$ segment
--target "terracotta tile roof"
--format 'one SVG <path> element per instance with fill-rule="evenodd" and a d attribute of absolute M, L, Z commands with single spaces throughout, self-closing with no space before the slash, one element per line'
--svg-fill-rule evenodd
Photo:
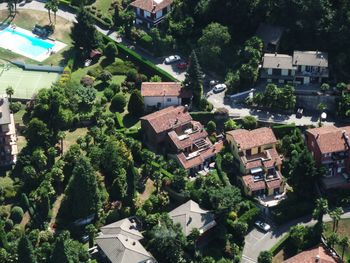
<path fill-rule="evenodd" d="M 270 181 L 266 181 L 267 187 L 269 189 L 279 188 L 283 183 L 283 180 L 280 178 L 278 178 Z"/>
<path fill-rule="evenodd" d="M 241 150 L 245 150 L 269 144 L 273 144 L 277 142 L 277 140 L 271 128 L 270 128 L 262 127 L 264 128 L 259 128 L 251 131 L 243 129 L 240 129 L 227 132 L 228 135 L 232 136 L 234 140 L 239 146 Z"/>
<path fill-rule="evenodd" d="M 260 153 L 248 156 L 244 156 L 241 158 L 244 165 L 247 170 L 254 168 L 263 166 L 267 168 L 273 167 L 273 166 L 282 164 L 282 160 L 277 151 L 275 148 L 272 148 Z"/>
<path fill-rule="evenodd" d="M 350 137 L 350 126 L 340 127 L 339 128 L 334 126 L 323 126 L 325 127 L 316 128 L 307 130 L 307 133 L 315 138 L 317 142 L 317 144 L 322 154 L 323 153 L 328 153 L 344 151 L 348 149 L 349 149 L 349 147 L 346 142 L 343 132 L 344 132 Z"/>
<path fill-rule="evenodd" d="M 131 6 L 142 9 L 151 13 L 155 13 L 172 4 L 173 0 L 136 0 L 130 4 Z"/>
<path fill-rule="evenodd" d="M 247 175 L 242 177 L 243 182 L 247 188 L 248 188 L 252 191 L 254 191 L 266 189 L 266 186 L 264 181 L 263 180 L 254 182 L 253 176 L 251 175 Z"/>
<path fill-rule="evenodd" d="M 144 97 L 161 97 L 166 96 L 170 97 L 191 98 L 192 94 L 191 90 L 182 87 L 181 83 L 179 82 L 143 82 L 141 86 L 141 95 Z"/>
<path fill-rule="evenodd" d="M 176 156 L 178 160 L 184 169 L 188 169 L 201 165 L 207 159 L 213 156 L 214 156 L 222 150 L 223 146 L 223 142 L 222 141 L 215 143 L 213 146 L 204 151 L 200 152 L 201 153 L 197 156 L 193 158 L 186 160 L 186 157 L 184 153 L 177 154 Z"/>
<path fill-rule="evenodd" d="M 198 122 L 194 122 L 194 120 L 192 123 L 195 128 L 196 126 L 198 130 L 195 132 L 187 135 L 187 138 L 181 139 L 179 137 L 175 130 L 168 133 L 168 135 L 170 138 L 170 139 L 178 150 L 182 150 L 194 144 L 194 142 L 200 139 L 206 138 L 208 135 L 208 134 L 204 129 L 202 125 Z M 185 135 L 187 134 L 183 134 L 181 135 Z"/>
<path fill-rule="evenodd" d="M 262 164 L 261 160 L 256 160 L 249 162 L 245 165 L 245 169 L 249 170 L 257 167 L 261 167 L 262 165 Z"/>
<path fill-rule="evenodd" d="M 319 246 L 302 252 L 284 261 L 284 263 L 316 263 L 314 262 L 323 263 L 337 263 L 341 261 L 336 259 L 335 259 L 325 247 L 321 245 L 319 245 Z M 320 260 L 316 261 L 316 259 L 318 256 Z"/>
<path fill-rule="evenodd" d="M 172 106 L 155 112 L 145 116 L 141 118 L 141 120 L 149 122 L 149 123 L 153 128 L 156 133 L 161 133 L 165 131 L 168 131 L 175 127 L 182 125 L 191 121 L 192 119 L 186 108 L 182 106 Z"/>
<path fill-rule="evenodd" d="M 282 160 L 277 151 L 275 148 L 270 149 L 266 150 L 266 152 L 270 159 L 266 161 L 263 161 L 263 165 L 267 168 L 282 164 Z"/>

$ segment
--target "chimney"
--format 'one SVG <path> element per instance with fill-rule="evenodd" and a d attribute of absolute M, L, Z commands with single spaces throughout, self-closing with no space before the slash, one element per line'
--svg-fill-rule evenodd
<path fill-rule="evenodd" d="M 188 110 L 188 105 L 186 105 L 188 104 L 184 105 L 184 112 L 187 112 Z"/>
<path fill-rule="evenodd" d="M 320 262 L 320 256 L 318 255 L 316 255 L 315 262 Z"/>

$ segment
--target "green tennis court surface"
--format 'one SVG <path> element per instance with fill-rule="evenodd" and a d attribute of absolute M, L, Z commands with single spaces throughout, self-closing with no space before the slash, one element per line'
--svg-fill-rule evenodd
<path fill-rule="evenodd" d="M 50 88 L 53 83 L 57 81 L 60 74 L 56 73 L 24 70 L 9 63 L 0 65 L 0 94 L 6 94 L 6 89 L 8 86 L 12 86 L 14 90 L 13 98 L 29 99 L 41 89 L 44 88 Z"/>

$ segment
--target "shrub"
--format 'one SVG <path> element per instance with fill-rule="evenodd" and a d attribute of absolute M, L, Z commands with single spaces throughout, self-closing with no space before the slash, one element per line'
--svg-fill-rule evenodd
<path fill-rule="evenodd" d="M 160 76 L 156 75 L 155 75 L 150 78 L 150 82 L 161 82 L 162 80 Z"/>
<path fill-rule="evenodd" d="M 224 127 L 225 131 L 228 131 L 233 130 L 238 128 L 237 124 L 236 123 L 233 119 L 230 119 L 224 123 Z"/>
<path fill-rule="evenodd" d="M 253 116 L 245 116 L 242 120 L 242 125 L 244 129 L 248 129 L 249 130 L 257 128 L 257 119 Z"/>
<path fill-rule="evenodd" d="M 215 132 L 216 132 L 216 123 L 214 121 L 210 121 L 208 122 L 206 127 L 209 134 L 211 134 Z"/>
<path fill-rule="evenodd" d="M 5 231 L 8 232 L 12 229 L 14 225 L 13 220 L 9 219 L 6 219 L 5 224 Z"/>
<path fill-rule="evenodd" d="M 99 77 L 100 80 L 105 83 L 109 82 L 112 78 L 112 74 L 107 70 L 103 70 L 100 76 Z"/>
<path fill-rule="evenodd" d="M 111 101 L 111 99 L 112 99 L 114 95 L 114 91 L 112 89 L 108 88 L 106 88 L 103 93 L 107 100 L 107 101 Z"/>
<path fill-rule="evenodd" d="M 10 110 L 13 112 L 11 113 L 16 113 L 21 110 L 22 104 L 20 102 L 14 102 L 10 104 Z"/>
<path fill-rule="evenodd" d="M 135 82 L 137 78 L 138 74 L 137 70 L 136 69 L 133 69 L 129 70 L 126 74 L 126 81 L 130 81 Z"/>
<path fill-rule="evenodd" d="M 92 68 L 88 70 L 87 75 L 92 76 L 96 78 L 98 78 L 102 72 L 103 70 L 101 66 L 99 65 L 97 66 Z"/>
<path fill-rule="evenodd" d="M 95 79 L 94 77 L 87 75 L 83 77 L 82 77 L 80 81 L 81 84 L 85 87 L 92 87 L 94 83 Z"/>
<path fill-rule="evenodd" d="M 141 46 L 147 49 L 151 50 L 152 48 L 153 40 L 151 36 L 147 34 L 145 34 L 138 40 L 140 41 L 138 41 Z"/>
<path fill-rule="evenodd" d="M 114 75 L 126 75 L 126 74 L 129 70 L 134 69 L 134 65 L 131 62 L 127 61 L 122 61 L 118 59 L 114 62 L 106 67 L 106 69 Z"/>
<path fill-rule="evenodd" d="M 272 260 L 273 256 L 271 252 L 269 251 L 264 251 L 260 252 L 260 253 L 258 257 L 258 263 L 272 263 Z"/>
<path fill-rule="evenodd" d="M 115 83 L 111 83 L 109 87 L 109 89 L 111 89 L 114 93 L 115 94 L 119 93 L 120 91 L 120 85 Z"/>
<path fill-rule="evenodd" d="M 107 24 L 112 25 L 113 23 L 111 18 L 107 17 L 103 17 L 102 20 Z"/>
<path fill-rule="evenodd" d="M 260 210 L 256 207 L 253 207 L 253 208 L 244 213 L 240 216 L 238 220 L 241 222 L 245 222 L 246 223 L 250 226 L 252 226 L 255 221 L 259 215 L 260 214 Z"/>
<path fill-rule="evenodd" d="M 111 109 L 118 112 L 124 112 L 124 109 L 126 105 L 126 100 L 124 96 L 125 95 L 120 94 L 116 94 L 112 99 L 111 104 Z"/>
<path fill-rule="evenodd" d="M 21 222 L 23 217 L 23 215 L 24 213 L 22 208 L 17 206 L 14 206 L 11 210 L 11 218 L 15 224 L 17 224 Z"/>
<path fill-rule="evenodd" d="M 130 99 L 128 105 L 128 111 L 131 115 L 136 116 L 140 116 L 143 114 L 144 108 L 144 101 L 139 90 L 134 90 L 131 94 Z"/>
<path fill-rule="evenodd" d="M 114 61 L 116 57 L 118 54 L 118 50 L 114 42 L 109 42 L 105 47 L 104 51 L 104 55 L 105 55 L 108 61 Z"/>
<path fill-rule="evenodd" d="M 100 100 L 100 105 L 105 105 L 108 101 L 108 99 L 104 96 L 102 96 Z"/>
<path fill-rule="evenodd" d="M 282 139 L 284 136 L 292 134 L 296 127 L 294 123 L 293 124 L 279 125 L 275 125 L 272 127 L 273 131 L 277 138 Z"/>
<path fill-rule="evenodd" d="M 122 129 L 124 128 L 123 119 L 120 113 L 118 112 L 117 111 L 115 116 L 116 116 L 115 120 L 116 118 L 116 125 L 118 129 Z"/>

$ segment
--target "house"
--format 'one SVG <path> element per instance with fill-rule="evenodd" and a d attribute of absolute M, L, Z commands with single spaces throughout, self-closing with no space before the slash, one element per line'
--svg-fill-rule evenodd
<path fill-rule="evenodd" d="M 193 229 L 198 229 L 201 235 L 205 234 L 207 232 L 215 226 L 216 226 L 215 215 L 209 211 L 203 209 L 199 207 L 197 203 L 189 199 L 189 201 L 179 206 L 170 212 L 168 213 L 169 217 L 173 220 L 174 224 L 180 224 L 183 232 L 186 237 L 190 235 Z"/>
<path fill-rule="evenodd" d="M 139 241 L 144 238 L 139 230 L 140 228 L 138 220 L 135 216 L 130 218 L 126 218 L 106 226 L 102 227 L 100 232 L 96 239 L 96 242 L 99 253 L 100 251 L 101 258 L 104 262 L 117 263 L 156 263 L 156 261 L 153 257 L 143 246 Z"/>
<path fill-rule="evenodd" d="M 143 82 L 141 86 L 141 94 L 144 100 L 145 108 L 149 110 L 156 109 L 162 109 L 170 106 L 185 105 L 191 105 L 192 93 L 189 89 L 184 88 L 180 82 Z"/>
<path fill-rule="evenodd" d="M 150 149 L 156 152 L 161 152 L 178 161 L 179 164 L 186 170 L 193 174 L 200 170 L 207 169 L 212 162 L 214 161 L 216 154 L 220 152 L 223 146 L 222 140 L 214 144 L 208 139 L 208 135 L 201 123 L 192 120 L 187 107 L 183 106 L 171 106 L 145 116 L 141 118 L 141 126 L 143 133 L 143 141 Z"/>
<path fill-rule="evenodd" d="M 266 52 L 270 52 L 272 53 L 277 52 L 281 38 L 283 34 L 284 29 L 283 27 L 271 25 L 272 24 L 261 23 L 258 28 L 255 35 L 260 38 L 263 42 L 264 46 L 264 51 Z"/>
<path fill-rule="evenodd" d="M 226 133 L 226 138 L 233 152 L 237 166 L 238 166 L 242 175 L 240 178 L 245 194 L 254 197 L 267 197 L 272 200 L 274 196 L 278 195 L 279 196 L 285 192 L 285 184 L 284 179 L 281 173 L 282 157 L 278 153 L 276 149 L 277 140 L 271 128 L 264 128 L 266 127 L 253 130 L 237 129 Z"/>
<path fill-rule="evenodd" d="M 287 263 L 340 263 L 341 261 L 338 257 L 334 256 L 324 245 L 320 245 L 318 246 L 313 248 L 305 251 L 303 251 L 296 255 L 282 262 Z"/>
<path fill-rule="evenodd" d="M 350 126 L 341 127 L 329 126 L 324 126 L 319 128 L 308 129 L 306 133 L 307 142 L 307 146 L 311 153 L 318 167 L 325 167 L 325 172 L 324 177 L 322 181 L 325 188 L 350 187 L 350 181 Z"/>
<path fill-rule="evenodd" d="M 324 52 L 314 51 L 294 51 L 293 56 L 282 54 L 272 54 L 268 53 L 264 54 L 261 72 L 261 78 L 266 80 L 268 82 L 282 83 L 299 84 L 309 84 L 322 83 L 329 77 L 328 64 L 328 54 Z"/>
<path fill-rule="evenodd" d="M 144 25 L 148 28 L 150 28 L 158 25 L 170 11 L 173 0 L 135 0 L 129 5 L 133 7 L 135 11 L 136 17 L 135 23 L 138 25 Z"/>
<path fill-rule="evenodd" d="M 0 166 L 6 166 L 14 164 L 17 160 L 18 149 L 17 148 L 17 138 L 15 126 L 14 117 L 10 110 L 10 104 L 7 97 L 3 96 L 5 97 L 0 97 Z"/>

